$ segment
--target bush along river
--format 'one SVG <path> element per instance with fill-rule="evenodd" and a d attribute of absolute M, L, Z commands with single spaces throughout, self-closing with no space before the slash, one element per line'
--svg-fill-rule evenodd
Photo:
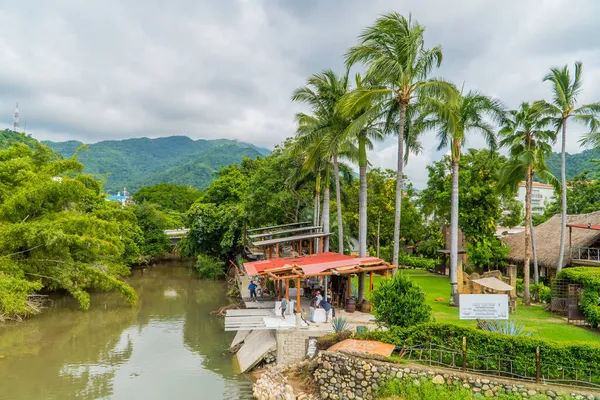
<path fill-rule="evenodd" d="M 134 307 L 127 306 L 116 293 L 97 293 L 92 295 L 92 305 L 88 311 L 81 311 L 72 298 L 55 296 L 42 314 L 20 323 L 0 325 L 0 399 L 20 400 L 49 399 L 251 399 L 251 382 L 243 375 L 236 373 L 231 354 L 226 352 L 234 334 L 224 332 L 223 318 L 210 316 L 210 312 L 228 304 L 225 283 L 199 280 L 190 265 L 182 262 L 165 262 L 142 269 L 135 269 L 127 280 L 139 294 L 139 304 Z"/>

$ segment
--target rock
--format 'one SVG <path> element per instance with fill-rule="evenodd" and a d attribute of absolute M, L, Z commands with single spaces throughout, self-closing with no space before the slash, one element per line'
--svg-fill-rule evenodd
<path fill-rule="evenodd" d="M 399 378 L 403 378 L 403 373 L 402 371 L 398 371 L 396 374 L 396 377 Z"/>
<path fill-rule="evenodd" d="M 527 393 L 530 396 L 534 396 L 538 393 L 534 390 L 528 390 Z"/>
<path fill-rule="evenodd" d="M 484 392 L 484 396 L 487 397 L 493 397 L 494 395 L 494 394 L 491 390 L 487 390 Z"/>
<path fill-rule="evenodd" d="M 439 375 L 437 375 L 432 379 L 432 383 L 437 384 L 444 384 L 445 382 L 443 376 Z"/>
<path fill-rule="evenodd" d="M 550 390 L 546 392 L 546 395 L 551 398 L 553 398 L 557 397 L 556 393 Z"/>

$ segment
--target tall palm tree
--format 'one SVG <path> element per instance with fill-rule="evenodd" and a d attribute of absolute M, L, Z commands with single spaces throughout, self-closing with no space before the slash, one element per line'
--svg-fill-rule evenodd
<path fill-rule="evenodd" d="M 475 91 L 470 91 L 465 95 L 456 91 L 453 95 L 428 100 L 421 121 L 421 129 L 436 129 L 439 142 L 438 150 L 449 147 L 451 151 L 452 175 L 451 210 L 450 278 L 451 284 L 451 305 L 458 305 L 458 281 L 457 272 L 458 250 L 458 222 L 459 164 L 462 148 L 469 133 L 478 133 L 482 135 L 492 150 L 496 148 L 496 139 L 494 127 L 485 118 L 486 116 L 498 122 L 502 122 L 504 111 L 500 102 Z"/>
<path fill-rule="evenodd" d="M 325 167 L 332 165 L 335 184 L 337 212 L 338 242 L 338 250 L 342 255 L 344 252 L 341 192 L 339 174 L 339 157 L 349 156 L 352 151 L 352 147 L 346 139 L 343 133 L 348 124 L 348 120 L 340 116 L 336 109 L 336 105 L 339 100 L 348 90 L 348 73 L 339 78 L 332 70 L 326 70 L 320 73 L 312 75 L 308 80 L 306 86 L 296 89 L 293 94 L 292 100 L 306 103 L 310 105 L 314 115 L 309 115 L 302 113 L 297 113 L 298 133 L 294 148 L 299 152 L 307 153 L 306 165 L 312 168 L 325 162 Z M 329 170 L 325 168 L 324 201 L 322 219 L 324 232 L 329 233 L 329 201 L 330 197 Z M 320 182 L 318 182 L 315 200 L 315 225 L 319 224 Z M 324 239 L 324 251 L 329 251 L 329 236 Z"/>
<path fill-rule="evenodd" d="M 562 206 L 561 219 L 561 231 L 559 257 L 557 265 L 557 274 L 562 270 L 564 261 L 564 250 L 566 233 L 567 207 L 566 168 L 565 162 L 567 127 L 568 120 L 572 119 L 586 124 L 590 129 L 588 136 L 582 140 L 584 144 L 596 146 L 600 143 L 598 129 L 600 125 L 598 118 L 600 111 L 600 103 L 593 103 L 576 107 L 582 90 L 582 80 L 581 76 L 582 66 L 581 62 L 575 62 L 574 76 L 572 78 L 567 64 L 562 68 L 552 68 L 543 80 L 552 83 L 553 97 L 551 103 L 543 101 L 539 103 L 550 117 L 557 132 L 562 129 L 561 148 L 561 202 Z"/>
<path fill-rule="evenodd" d="M 382 16 L 360 34 L 358 45 L 351 48 L 346 55 L 346 63 L 348 67 L 360 62 L 367 66 L 367 79 L 376 81 L 378 85 L 368 86 L 359 91 L 348 101 L 348 105 L 363 108 L 365 103 L 375 105 L 375 113 L 389 111 L 397 104 L 400 112 L 398 120 L 397 132 L 404 132 L 407 109 L 410 103 L 430 94 L 442 91 L 450 92 L 451 86 L 445 82 L 428 78 L 432 68 L 440 66 L 442 59 L 442 50 L 440 45 L 430 49 L 424 49 L 424 27 L 413 21 L 395 12 L 391 12 Z M 403 134 L 398 134 L 398 158 L 396 193 L 394 237 L 393 264 L 398 265 L 402 192 L 405 143 Z"/>
<path fill-rule="evenodd" d="M 360 93 L 367 87 L 372 85 L 372 81 L 363 81 L 358 73 L 355 78 L 356 88 L 340 99 L 338 103 L 337 108 L 341 115 L 348 119 L 349 123 L 344 132 L 344 137 L 357 144 L 357 161 L 359 169 L 359 257 L 365 257 L 367 248 L 367 171 L 368 163 L 367 150 L 372 149 L 374 140 L 382 140 L 384 127 L 382 120 L 383 114 L 380 109 L 369 102 L 364 100 L 359 103 L 354 101 L 355 93 Z M 364 286 L 365 272 L 360 272 L 358 282 L 358 300 L 362 301 L 364 297 Z"/>
<path fill-rule="evenodd" d="M 545 164 L 545 156 L 552 151 L 552 143 L 557 139 L 554 131 L 547 129 L 550 122 L 549 118 L 544 115 L 543 108 L 536 104 L 532 105 L 525 102 L 520 105 L 519 109 L 508 112 L 499 134 L 502 138 L 500 145 L 509 148 L 510 159 L 503 169 L 499 183 L 499 187 L 509 187 L 514 194 L 519 181 L 525 180 L 526 185 L 525 206 L 525 239 L 523 272 L 524 276 L 524 283 L 523 304 L 529 306 L 531 302 L 530 295 L 530 261 L 531 257 L 530 244 L 532 244 L 531 229 L 532 224 L 531 215 L 533 184 L 533 177 L 535 173 L 544 180 L 555 181 Z M 539 276 L 537 270 L 535 276 Z"/>

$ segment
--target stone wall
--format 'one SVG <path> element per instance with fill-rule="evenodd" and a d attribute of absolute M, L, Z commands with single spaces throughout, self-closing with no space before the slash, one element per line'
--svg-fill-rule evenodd
<path fill-rule="evenodd" d="M 544 385 L 527 384 L 493 377 L 475 376 L 458 372 L 453 370 L 439 369 L 413 364 L 409 365 L 391 363 L 362 358 L 343 353 L 322 351 L 319 355 L 317 361 L 318 366 L 314 373 L 314 379 L 317 384 L 322 399 L 343 399 L 370 400 L 375 398 L 375 394 L 384 382 L 392 378 L 396 378 L 415 381 L 417 384 L 425 380 L 429 380 L 436 384 L 460 385 L 486 397 L 497 397 L 500 392 L 510 392 L 524 398 L 537 395 L 553 399 L 559 397 L 594 400 L 600 400 L 600 393 L 595 394 Z"/>
<path fill-rule="evenodd" d="M 311 394 L 308 394 L 293 388 L 286 375 L 289 372 L 297 373 L 297 370 L 307 364 L 307 362 L 303 362 L 292 366 L 272 366 L 268 368 L 263 372 L 258 380 L 253 384 L 253 395 L 255 399 L 262 400 L 314 400 L 317 398 Z"/>
<path fill-rule="evenodd" d="M 282 330 L 276 331 L 277 349 L 277 365 L 288 365 L 299 362 L 305 358 L 307 351 L 308 339 L 312 337 L 316 338 L 331 333 L 328 331 L 321 331 L 298 328 Z"/>

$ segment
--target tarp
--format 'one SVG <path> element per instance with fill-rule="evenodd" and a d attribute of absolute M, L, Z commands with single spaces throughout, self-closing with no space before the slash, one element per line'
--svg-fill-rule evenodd
<path fill-rule="evenodd" d="M 498 279 L 493 277 L 489 277 L 487 278 L 483 278 L 471 281 L 485 287 L 491 289 L 499 291 L 510 291 L 514 289 L 513 287 Z"/>
<path fill-rule="evenodd" d="M 385 357 L 389 357 L 392 353 L 395 347 L 393 344 L 388 344 L 376 341 L 369 341 L 350 339 L 346 339 L 331 346 L 327 351 L 342 351 L 355 352 L 367 354 L 378 355 Z"/>

